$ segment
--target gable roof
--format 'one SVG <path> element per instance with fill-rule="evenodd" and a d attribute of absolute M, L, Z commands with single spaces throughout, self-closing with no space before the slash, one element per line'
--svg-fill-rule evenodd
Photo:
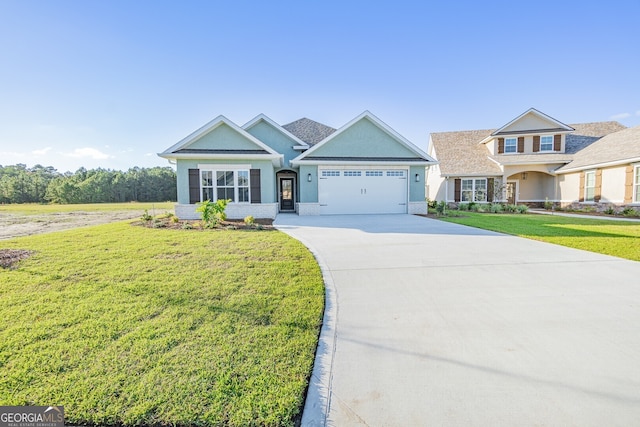
<path fill-rule="evenodd" d="M 336 131 L 336 129 L 314 121 L 307 118 L 303 118 L 284 125 L 282 127 L 291 134 L 303 141 L 305 145 L 309 145 L 312 146 L 318 143 Z"/>
<path fill-rule="evenodd" d="M 320 161 L 324 162 L 329 161 L 356 161 L 379 162 L 410 162 L 435 164 L 437 162 L 378 118 L 368 111 L 365 111 L 334 132 L 305 152 L 291 161 L 292 164 L 310 161 L 313 153 L 317 151 L 323 146 L 328 144 L 354 125 L 362 120 L 368 120 L 394 140 L 414 154 L 416 157 L 396 158 L 374 157 L 367 156 L 365 157 L 344 157 L 336 158 L 314 157 L 313 162 Z"/>
<path fill-rule="evenodd" d="M 640 125 L 632 128 L 627 128 L 607 135 L 599 139 L 574 155 L 573 161 L 559 169 L 557 173 L 565 173 L 584 169 L 592 167 L 606 166 L 612 166 L 618 164 L 623 164 L 640 161 Z"/>
<path fill-rule="evenodd" d="M 569 125 L 575 132 L 566 135 L 566 153 L 507 154 L 497 154 L 492 156 L 485 144 L 480 143 L 486 139 L 491 139 L 497 130 L 493 129 L 451 132 L 431 133 L 431 141 L 437 159 L 440 163 L 441 176 L 498 176 L 503 174 L 499 164 L 537 164 L 546 163 L 565 164 L 571 162 L 575 158 L 575 154 L 604 136 L 626 128 L 619 123 L 611 121 Z"/>
<path fill-rule="evenodd" d="M 539 133 L 552 132 L 559 133 L 575 131 L 575 129 L 549 116 L 534 108 L 531 108 L 526 111 L 500 128 L 495 130 L 487 137 L 479 143 L 485 143 L 492 139 L 491 137 L 503 135 L 509 135 L 533 133 Z M 511 130 L 508 129 L 528 115 L 531 115 L 544 122 L 548 123 L 548 126 L 544 128 L 539 128 Z"/>
<path fill-rule="evenodd" d="M 215 118 L 175 144 L 163 152 L 158 154 L 159 156 L 167 159 L 188 158 L 219 158 L 224 159 L 253 157 L 257 156 L 269 158 L 275 163 L 282 163 L 283 156 L 241 128 L 233 122 L 222 115 Z M 187 148 L 192 144 L 202 138 L 222 125 L 226 125 L 246 140 L 255 145 L 255 149 L 237 149 L 233 147 L 222 149 Z"/>
<path fill-rule="evenodd" d="M 285 136 L 293 141 L 301 147 L 308 147 L 308 144 L 302 140 L 297 136 L 293 134 L 284 127 L 279 125 L 274 121 L 264 114 L 260 114 L 242 126 L 242 129 L 247 130 L 247 131 L 254 126 L 261 122 L 264 122 L 268 124 L 273 128 Z"/>

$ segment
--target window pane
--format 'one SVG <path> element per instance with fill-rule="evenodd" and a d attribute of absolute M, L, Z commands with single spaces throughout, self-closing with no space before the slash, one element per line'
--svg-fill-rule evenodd
<path fill-rule="evenodd" d="M 467 179 L 463 179 L 461 182 L 461 189 L 464 190 L 472 190 L 473 188 L 473 180 Z"/>
<path fill-rule="evenodd" d="M 478 179 L 480 180 L 475 180 L 475 183 L 476 191 L 480 189 L 486 189 L 486 180 L 484 179 Z"/>
<path fill-rule="evenodd" d="M 213 175 L 212 171 L 202 171 L 201 174 L 202 182 L 202 186 L 212 186 L 213 184 Z"/>
<path fill-rule="evenodd" d="M 213 189 L 212 187 L 207 187 L 209 188 L 203 188 L 202 191 L 202 201 L 204 201 L 208 200 L 212 201 L 214 200 Z"/>
<path fill-rule="evenodd" d="M 472 196 L 473 194 L 473 192 L 469 190 L 466 190 L 461 192 L 461 201 L 465 202 L 469 202 L 473 200 Z"/>
<path fill-rule="evenodd" d="M 249 202 L 249 189 L 248 187 L 238 188 L 238 201 L 241 202 Z"/>
<path fill-rule="evenodd" d="M 585 201 L 594 201 L 595 188 L 587 188 L 586 190 L 585 197 Z"/>
<path fill-rule="evenodd" d="M 517 150 L 517 142 L 516 138 L 506 138 L 505 141 L 505 153 L 509 153 L 518 151 Z"/>
<path fill-rule="evenodd" d="M 552 151 L 553 149 L 553 137 L 551 136 L 543 136 L 541 137 L 541 141 L 540 150 L 543 151 Z"/>
<path fill-rule="evenodd" d="M 238 186 L 244 187 L 249 186 L 249 172 L 247 171 L 239 171 L 237 172 L 238 176 Z"/>
<path fill-rule="evenodd" d="M 635 167 L 635 184 L 640 184 L 640 166 L 636 166 L 638 167 Z"/>
<path fill-rule="evenodd" d="M 224 187 L 217 187 L 217 193 L 218 199 L 231 199 L 232 203 L 234 200 L 234 188 Z"/>
<path fill-rule="evenodd" d="M 586 175 L 586 179 L 585 186 L 587 187 L 591 187 L 595 186 L 595 172 L 588 172 Z"/>

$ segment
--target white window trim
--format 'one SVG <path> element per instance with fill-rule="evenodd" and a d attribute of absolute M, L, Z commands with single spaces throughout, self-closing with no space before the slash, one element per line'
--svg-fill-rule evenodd
<path fill-rule="evenodd" d="M 588 170 L 590 171 L 585 171 L 584 184 L 584 203 L 595 203 L 595 199 L 596 177 L 596 170 Z M 590 187 L 586 184 L 588 184 L 588 178 L 587 178 L 589 174 L 593 174 L 593 187 Z M 588 200 L 587 193 L 588 195 L 588 189 L 590 189 L 593 188 L 593 198 L 592 200 Z"/>
<path fill-rule="evenodd" d="M 234 190 L 234 199 L 233 204 L 251 204 L 251 182 L 250 165 L 228 165 L 231 167 L 226 167 L 227 165 L 212 165 L 208 164 L 206 165 L 198 165 L 200 170 L 199 182 L 200 184 L 200 202 L 203 202 L 203 188 L 212 188 L 208 186 L 203 186 L 203 172 L 212 172 L 212 176 L 213 194 L 214 202 L 219 199 L 217 192 L 217 179 L 216 172 L 223 171 L 233 172 Z M 248 186 L 239 186 L 238 175 L 241 171 L 247 172 L 248 182 Z M 239 199 L 239 188 L 248 188 L 248 200 L 240 202 Z M 239 166 L 245 166 L 243 167 L 237 167 Z"/>
<path fill-rule="evenodd" d="M 542 152 L 550 152 L 554 151 L 554 136 L 552 135 L 541 135 L 540 138 L 540 144 L 539 151 Z M 543 144 L 542 139 L 545 138 L 551 138 L 551 140 L 550 149 L 543 149 Z"/>
<path fill-rule="evenodd" d="M 504 154 L 516 154 L 518 149 L 517 146 L 518 142 L 518 138 L 516 137 L 509 137 L 504 139 Z M 512 140 L 514 141 L 514 151 L 507 151 L 507 141 L 509 141 Z"/>
<path fill-rule="evenodd" d="M 461 178 L 460 189 L 460 203 L 484 203 L 488 202 L 488 178 Z M 485 196 L 484 200 L 476 200 L 477 191 L 476 188 L 476 181 L 484 181 L 485 184 L 484 189 Z M 468 181 L 472 181 L 472 186 L 471 190 L 466 190 L 462 188 L 463 186 L 463 181 Z M 462 194 L 465 192 L 471 191 L 472 200 L 463 200 Z"/>

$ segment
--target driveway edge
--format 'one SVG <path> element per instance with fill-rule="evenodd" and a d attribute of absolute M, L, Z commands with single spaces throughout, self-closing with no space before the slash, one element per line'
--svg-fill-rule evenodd
<path fill-rule="evenodd" d="M 291 237 L 299 241 L 308 248 L 315 258 L 319 265 L 325 286 L 325 305 L 322 324 L 311 377 L 303 411 L 301 425 L 310 427 L 321 426 L 326 426 L 331 400 L 331 384 L 333 377 L 333 366 L 337 334 L 336 324 L 337 318 L 337 293 L 331 273 L 321 256 L 308 242 L 291 233 L 284 227 L 274 224 L 275 228 L 287 234 Z"/>

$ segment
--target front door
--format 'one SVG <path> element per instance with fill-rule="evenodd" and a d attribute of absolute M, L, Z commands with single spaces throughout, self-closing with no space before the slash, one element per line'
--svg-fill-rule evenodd
<path fill-rule="evenodd" d="M 280 211 L 291 211 L 295 210 L 294 195 L 294 178 L 280 178 Z"/>
<path fill-rule="evenodd" d="M 516 182 L 512 181 L 506 183 L 506 194 L 507 204 L 511 204 L 512 205 L 516 203 Z"/>

